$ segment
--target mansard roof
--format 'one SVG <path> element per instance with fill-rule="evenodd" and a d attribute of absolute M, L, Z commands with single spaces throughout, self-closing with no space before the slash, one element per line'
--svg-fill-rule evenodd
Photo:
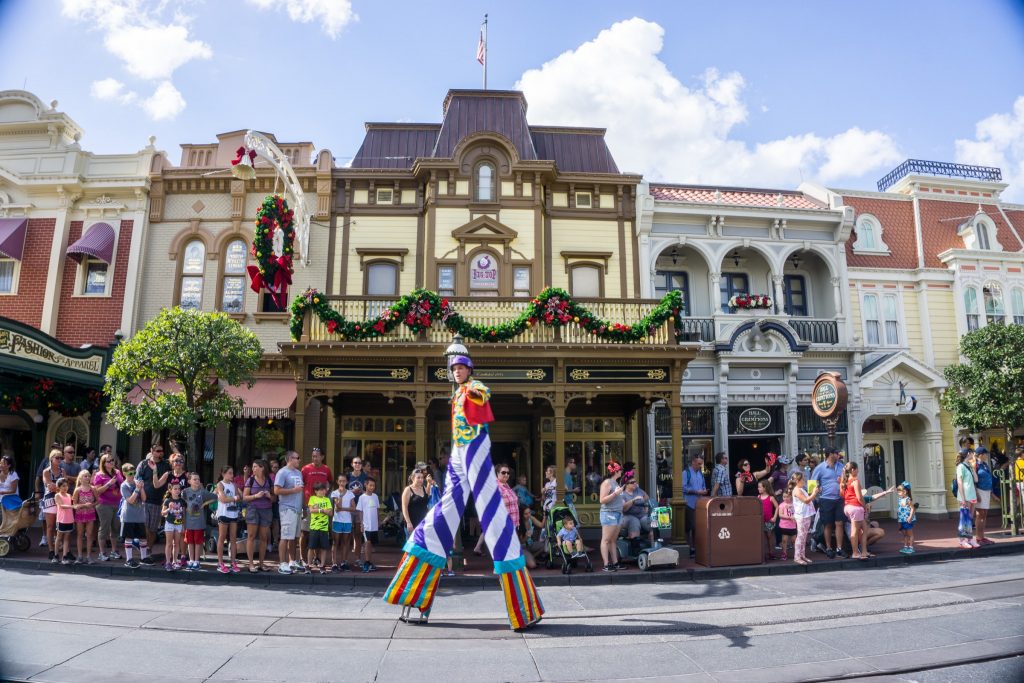
<path fill-rule="evenodd" d="M 828 208 L 825 204 L 810 196 L 798 191 L 769 189 L 651 183 L 649 192 L 656 200 L 677 202 L 772 208 L 803 209 L 819 210 Z"/>
<path fill-rule="evenodd" d="M 527 120 L 527 104 L 522 92 L 515 91 L 472 90 L 451 90 L 444 101 L 442 124 L 406 123 L 368 123 L 363 143 L 351 163 L 351 168 L 366 169 L 410 169 L 418 158 L 448 159 L 453 157 L 459 144 L 469 136 L 480 133 L 492 133 L 506 140 L 514 148 L 519 161 L 553 161 L 560 171 L 570 173 L 599 173 L 618 174 L 619 170 L 604 139 L 605 129 L 538 126 L 530 126 Z"/>

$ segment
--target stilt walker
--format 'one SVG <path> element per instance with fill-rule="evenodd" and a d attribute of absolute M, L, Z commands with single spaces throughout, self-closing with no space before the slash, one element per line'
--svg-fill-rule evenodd
<path fill-rule="evenodd" d="M 384 596 L 385 602 L 405 606 L 401 619 L 406 622 L 423 623 L 427 621 L 442 570 L 452 546 L 471 492 L 502 589 L 511 627 L 515 630 L 523 630 L 540 621 L 544 611 L 538 594 L 527 569 L 516 531 L 499 492 L 490 454 L 490 440 L 486 423 L 494 420 L 489 403 L 491 394 L 489 388 L 471 377 L 473 363 L 458 334 L 446 352 L 449 375 L 455 384 L 452 402 L 452 449 L 447 472 L 447 482 L 441 499 L 427 514 L 406 543 L 402 560 Z M 420 612 L 411 617 L 413 607 Z"/>

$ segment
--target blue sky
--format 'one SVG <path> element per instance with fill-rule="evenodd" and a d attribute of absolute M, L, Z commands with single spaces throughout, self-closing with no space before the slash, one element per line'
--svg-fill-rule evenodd
<path fill-rule="evenodd" d="M 489 12 L 489 85 L 493 88 L 522 87 L 529 98 L 531 123 L 604 126 L 620 167 L 666 181 L 794 187 L 803 179 L 868 190 L 897 161 L 911 157 L 1001 165 L 1011 186 L 1007 198 L 1024 200 L 1024 2 L 859 2 L 856 14 L 849 3 L 708 2 L 376 2 L 361 0 L 0 0 L 0 89 L 28 89 L 47 101 L 53 100 L 85 128 L 84 148 L 101 153 L 137 150 L 151 134 L 176 163 L 179 143 L 213 141 L 216 133 L 248 127 L 271 131 L 282 141 L 309 140 L 332 151 L 341 165 L 357 151 L 366 120 L 438 121 L 447 88 L 479 87 L 481 73 L 474 57 L 481 15 Z"/>

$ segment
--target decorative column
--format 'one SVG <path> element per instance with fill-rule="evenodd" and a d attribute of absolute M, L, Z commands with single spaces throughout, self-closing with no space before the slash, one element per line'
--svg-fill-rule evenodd
<path fill-rule="evenodd" d="M 833 287 L 835 314 L 837 318 L 843 316 L 843 302 L 842 291 L 840 286 L 841 282 L 840 278 L 836 277 L 832 277 L 830 281 Z"/>
<path fill-rule="evenodd" d="M 672 463 L 673 477 L 673 494 L 670 504 L 673 509 L 673 527 L 672 531 L 673 541 L 684 542 L 686 537 L 684 515 L 689 514 L 682 494 L 683 486 L 684 462 L 682 432 L 681 398 L 678 393 L 674 392 L 669 402 L 672 447 L 673 459 Z"/>
<path fill-rule="evenodd" d="M 305 386 L 305 382 L 297 382 L 296 409 L 294 419 L 293 443 L 290 449 L 295 450 L 301 454 L 304 442 L 305 430 L 305 414 L 307 403 L 307 395 Z"/>
<path fill-rule="evenodd" d="M 794 457 L 799 453 L 799 445 L 798 436 L 799 432 L 798 417 L 798 389 L 797 385 L 799 368 L 799 362 L 790 362 L 789 367 L 788 388 L 786 411 L 786 420 L 785 427 L 787 451 Z"/>
<path fill-rule="evenodd" d="M 720 272 L 709 272 L 709 300 L 711 304 L 711 309 L 712 315 L 721 311 L 720 296 L 721 276 Z"/>
<path fill-rule="evenodd" d="M 415 445 L 417 461 L 425 462 L 428 460 L 427 445 L 427 408 L 428 404 L 426 396 L 423 392 L 418 392 L 414 402 L 415 418 Z"/>
<path fill-rule="evenodd" d="M 565 425 L 566 401 L 563 392 L 557 392 L 552 405 L 554 412 L 555 442 L 556 495 L 556 501 L 564 498 L 565 491 L 564 482 L 565 460 Z"/>
<path fill-rule="evenodd" d="M 774 309 L 777 314 L 784 313 L 785 309 L 784 288 L 784 276 L 773 274 L 772 279 L 774 290 L 773 296 L 775 305 Z"/>

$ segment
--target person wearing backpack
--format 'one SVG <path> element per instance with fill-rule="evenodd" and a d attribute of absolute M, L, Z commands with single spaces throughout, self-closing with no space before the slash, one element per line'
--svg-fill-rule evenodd
<path fill-rule="evenodd" d="M 980 547 L 974 537 L 973 515 L 977 500 L 977 493 L 976 484 L 978 480 L 976 456 L 974 450 L 964 449 L 957 454 L 955 477 L 952 486 L 959 503 L 959 513 L 958 534 L 960 547 L 966 549 Z"/>

